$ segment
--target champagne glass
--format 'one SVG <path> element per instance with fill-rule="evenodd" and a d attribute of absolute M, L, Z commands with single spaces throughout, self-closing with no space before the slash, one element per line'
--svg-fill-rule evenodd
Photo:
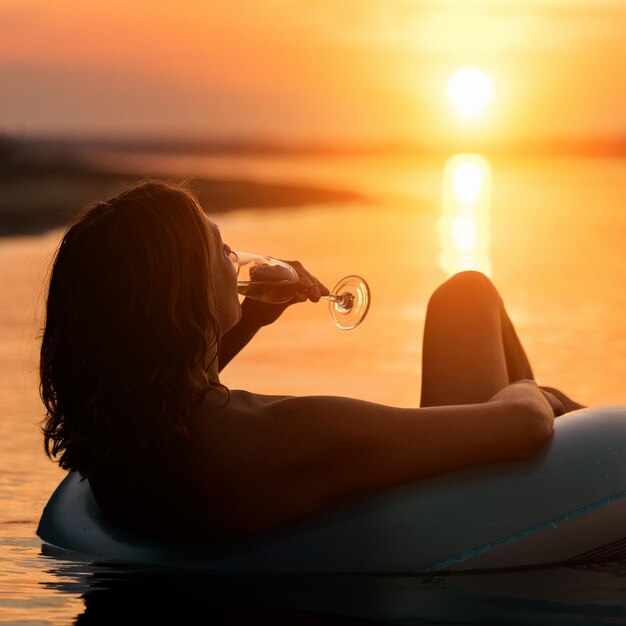
<path fill-rule="evenodd" d="M 231 252 L 230 257 L 237 273 L 238 292 L 246 297 L 272 303 L 286 303 L 294 297 L 299 278 L 296 270 L 286 262 L 269 257 L 249 253 Z M 370 290 L 364 279 L 356 275 L 349 275 L 340 280 L 330 294 L 321 298 L 329 301 L 329 309 L 332 320 L 337 328 L 347 330 L 355 328 L 365 317 L 369 309 L 370 299 Z"/>

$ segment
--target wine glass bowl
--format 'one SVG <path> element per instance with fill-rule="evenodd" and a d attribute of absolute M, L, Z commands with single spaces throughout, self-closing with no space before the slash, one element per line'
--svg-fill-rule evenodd
<path fill-rule="evenodd" d="M 273 258 L 249 253 L 230 252 L 236 259 L 231 256 L 231 260 L 236 267 L 238 291 L 241 295 L 255 299 L 278 304 L 290 301 L 295 296 L 295 288 L 299 281 L 298 275 L 295 269 L 287 263 Z"/>

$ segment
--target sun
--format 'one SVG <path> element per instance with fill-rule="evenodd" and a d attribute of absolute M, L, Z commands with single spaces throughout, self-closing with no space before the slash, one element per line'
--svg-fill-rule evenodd
<path fill-rule="evenodd" d="M 448 97 L 452 105 L 461 117 L 468 119 L 476 119 L 489 105 L 493 99 L 494 93 L 494 86 L 490 77 L 480 69 L 468 67 L 454 71 L 447 84 Z"/>

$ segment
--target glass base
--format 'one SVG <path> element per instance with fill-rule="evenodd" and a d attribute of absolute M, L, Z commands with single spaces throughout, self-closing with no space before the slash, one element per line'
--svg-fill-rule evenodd
<path fill-rule="evenodd" d="M 339 281 L 332 291 L 332 298 L 329 303 L 329 309 L 332 320 L 337 327 L 344 330 L 349 330 L 354 328 L 360 324 L 366 316 L 369 309 L 370 301 L 370 291 L 368 286 L 364 279 L 356 275 L 350 275 Z"/>

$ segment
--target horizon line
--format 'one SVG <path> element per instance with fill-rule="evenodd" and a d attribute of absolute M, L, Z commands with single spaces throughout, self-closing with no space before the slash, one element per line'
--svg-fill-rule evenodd
<path fill-rule="evenodd" d="M 396 139 L 364 140 L 338 140 L 328 139 L 320 140 L 286 139 L 256 136 L 235 136 L 204 135 L 194 137 L 178 134 L 156 136 L 152 135 L 104 135 L 45 134 L 19 135 L 0 131 L 0 153 L 9 151 L 20 146 L 36 146 L 60 149 L 74 149 L 78 148 L 118 152 L 177 153 L 239 155 L 249 154 L 322 155 L 410 154 L 431 155 L 447 154 L 451 152 L 489 152 L 495 154 L 551 154 L 626 155 L 626 134 L 610 137 L 606 135 L 593 135 L 577 137 L 554 136 L 541 138 L 492 140 L 471 138 L 462 138 L 440 142 Z"/>

